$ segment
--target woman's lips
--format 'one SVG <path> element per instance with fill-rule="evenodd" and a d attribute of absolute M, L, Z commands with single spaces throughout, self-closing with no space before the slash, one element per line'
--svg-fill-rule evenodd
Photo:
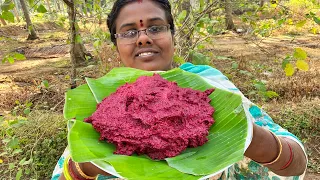
<path fill-rule="evenodd" d="M 147 61 L 153 60 L 158 54 L 157 52 L 142 52 L 144 53 L 139 53 L 135 58 L 140 60 Z"/>
<path fill-rule="evenodd" d="M 151 56 L 155 54 L 155 52 L 144 52 L 139 54 L 138 53 L 138 57 L 146 57 Z"/>
<path fill-rule="evenodd" d="M 149 55 L 153 53 L 158 53 L 158 51 L 152 48 L 140 48 L 142 49 L 138 49 L 135 53 L 135 56 L 145 56 Z"/>

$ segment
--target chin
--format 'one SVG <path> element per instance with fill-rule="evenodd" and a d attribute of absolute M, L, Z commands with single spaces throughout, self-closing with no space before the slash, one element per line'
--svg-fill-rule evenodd
<path fill-rule="evenodd" d="M 170 65 L 172 64 L 168 65 L 155 65 L 149 64 L 145 66 L 144 65 L 144 70 L 149 71 L 165 71 L 170 70 L 172 66 Z"/>

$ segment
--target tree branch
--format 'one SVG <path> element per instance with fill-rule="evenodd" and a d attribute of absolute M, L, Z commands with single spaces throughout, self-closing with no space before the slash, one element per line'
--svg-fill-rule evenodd
<path fill-rule="evenodd" d="M 63 0 L 63 1 L 67 6 L 72 7 L 74 6 L 74 3 L 67 0 Z"/>

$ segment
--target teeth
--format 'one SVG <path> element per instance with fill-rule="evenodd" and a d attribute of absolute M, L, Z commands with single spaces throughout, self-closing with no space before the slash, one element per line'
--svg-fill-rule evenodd
<path fill-rule="evenodd" d="M 140 53 L 138 56 L 142 57 L 140 56 L 147 56 L 155 54 L 152 52 L 145 52 L 144 53 Z"/>

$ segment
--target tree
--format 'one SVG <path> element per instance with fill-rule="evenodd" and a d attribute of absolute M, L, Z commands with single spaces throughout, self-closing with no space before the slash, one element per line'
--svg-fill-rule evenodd
<path fill-rule="evenodd" d="M 4 26 L 7 25 L 6 21 L 0 17 L 0 20 L 1 22 Z"/>
<path fill-rule="evenodd" d="M 232 13 L 232 4 L 230 0 L 224 0 L 225 12 L 225 13 L 226 29 L 229 30 L 235 30 L 235 27 L 233 22 Z"/>
<path fill-rule="evenodd" d="M 56 0 L 54 1 L 56 6 L 55 5 L 56 11 L 57 12 L 61 12 L 61 10 L 62 12 L 61 7 L 58 0 Z"/>
<path fill-rule="evenodd" d="M 76 10 L 75 1 L 73 0 L 63 0 L 67 6 L 68 8 L 68 12 L 70 31 L 70 35 L 69 33 L 70 41 L 70 47 L 71 73 L 71 77 L 70 75 L 71 83 L 70 81 L 71 88 L 75 88 L 76 86 L 76 81 L 75 83 L 76 75 L 76 67 L 82 63 L 86 61 L 86 55 L 84 46 L 82 42 L 81 37 L 79 33 L 79 28 L 76 22 Z"/>
<path fill-rule="evenodd" d="M 182 46 L 181 52 L 182 54 L 187 56 L 188 61 L 191 61 L 188 51 L 192 44 L 192 40 L 191 39 L 192 33 L 187 33 L 190 32 L 190 28 L 189 26 L 185 26 L 187 27 L 181 31 L 180 32 L 179 36 L 183 42 L 181 42 Z M 190 0 L 183 0 L 179 8 L 179 11 L 180 13 L 184 11 L 185 15 L 185 17 L 182 23 L 183 24 L 187 23 L 188 20 L 189 22 L 189 18 L 191 9 L 191 5 Z"/>
<path fill-rule="evenodd" d="M 14 9 L 14 13 L 16 18 L 18 22 L 20 22 L 19 13 L 15 5 Z"/>
<path fill-rule="evenodd" d="M 21 7 L 18 1 L 19 0 L 12 0 L 12 2 L 14 6 L 15 7 L 11 10 L 14 12 L 14 16 L 15 16 L 18 22 L 20 22 L 20 20 L 19 15 L 20 17 L 19 12 L 19 7 L 21 10 Z"/>
<path fill-rule="evenodd" d="M 25 19 L 26 21 L 27 27 L 29 34 L 27 40 L 33 40 L 38 39 L 38 37 L 36 33 L 30 18 L 28 9 L 27 8 L 26 4 L 24 0 L 20 0 L 21 7 L 24 14 Z"/>
<path fill-rule="evenodd" d="M 173 4 L 173 12 L 175 17 L 176 30 L 175 39 L 176 47 L 176 51 L 174 61 L 179 64 L 181 64 L 186 61 L 192 62 L 196 59 L 195 51 L 200 43 L 208 40 L 208 38 L 213 32 L 213 21 L 209 18 L 209 14 L 219 9 L 218 4 L 219 1 L 204 1 L 206 0 L 198 1 L 192 1 L 184 0 Z"/>
<path fill-rule="evenodd" d="M 49 10 L 50 13 L 52 13 L 50 2 L 49 0 L 46 0 L 47 6 Z"/>
<path fill-rule="evenodd" d="M 260 0 L 260 7 L 263 7 L 265 3 L 269 3 L 271 1 L 269 0 Z"/>
<path fill-rule="evenodd" d="M 2 1 L 0 0 L 1 5 L 0 12 L 0 20 L 3 25 L 7 25 L 7 22 L 12 22 L 13 24 L 14 20 L 14 16 L 12 12 L 11 12 L 14 8 L 15 7 L 14 3 L 10 0 L 5 0 L 2 4 Z"/>

